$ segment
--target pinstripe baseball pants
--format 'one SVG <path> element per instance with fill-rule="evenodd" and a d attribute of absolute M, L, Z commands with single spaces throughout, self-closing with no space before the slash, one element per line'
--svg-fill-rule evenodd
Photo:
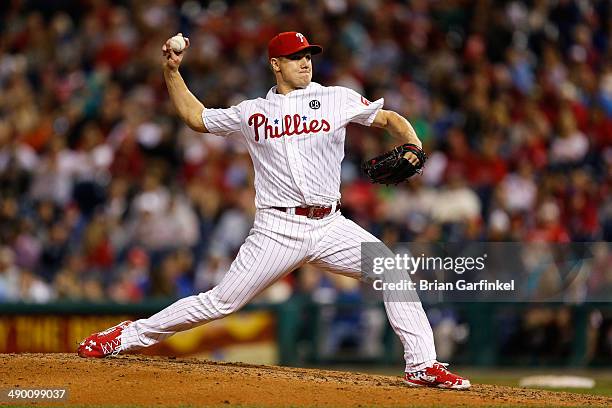
<path fill-rule="evenodd" d="M 240 309 L 260 292 L 279 279 L 305 263 L 309 263 L 321 269 L 359 279 L 363 278 L 361 268 L 361 242 L 381 242 L 377 238 L 337 212 L 318 220 L 286 213 L 273 209 L 259 209 L 256 214 L 254 225 L 229 270 L 218 285 L 207 292 L 181 299 L 147 319 L 137 320 L 123 331 L 121 338 L 122 350 L 129 351 L 153 345 L 177 332 L 186 330 L 226 316 Z M 430 365 L 436 358 L 432 331 L 419 299 L 405 300 L 397 293 L 384 294 L 385 308 L 391 325 L 403 344 L 407 371 L 416 371 Z"/>

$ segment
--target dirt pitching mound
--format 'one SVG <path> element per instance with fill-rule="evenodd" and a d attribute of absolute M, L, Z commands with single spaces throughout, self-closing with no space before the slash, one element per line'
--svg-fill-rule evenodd
<path fill-rule="evenodd" d="M 397 377 L 322 370 L 220 363 L 191 359 L 178 359 L 143 356 L 122 356 L 111 359 L 83 359 L 71 354 L 0 354 L 0 388 L 61 387 L 69 390 L 68 405 L 77 405 L 216 406 L 241 405 L 252 407 L 271 406 L 319 407 L 420 406 L 610 406 L 612 399 L 603 397 L 476 384 L 468 391 L 409 388 Z"/>

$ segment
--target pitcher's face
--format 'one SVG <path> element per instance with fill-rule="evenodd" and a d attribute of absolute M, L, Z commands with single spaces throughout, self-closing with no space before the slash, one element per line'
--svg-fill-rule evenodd
<path fill-rule="evenodd" d="M 272 68 L 277 74 L 277 80 L 282 81 L 292 89 L 302 89 L 307 87 L 312 80 L 312 66 L 311 53 L 307 51 L 300 51 L 300 52 L 284 57 L 273 58 L 271 61 Z"/>

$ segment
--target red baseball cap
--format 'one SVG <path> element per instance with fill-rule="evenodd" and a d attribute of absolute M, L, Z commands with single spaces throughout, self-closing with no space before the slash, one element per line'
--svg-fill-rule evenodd
<path fill-rule="evenodd" d="M 268 52 L 269 58 L 273 58 L 290 55 L 303 50 L 307 49 L 314 55 L 322 52 L 322 47 L 318 45 L 310 44 L 304 35 L 298 32 L 284 32 L 277 35 L 271 39 L 268 45 Z"/>

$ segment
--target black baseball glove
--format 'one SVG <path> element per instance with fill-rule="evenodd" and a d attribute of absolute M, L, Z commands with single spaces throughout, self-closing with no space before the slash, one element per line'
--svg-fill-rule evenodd
<path fill-rule="evenodd" d="M 387 184 L 397 184 L 406 180 L 416 174 L 421 174 L 424 165 L 428 157 L 423 150 L 414 144 L 403 144 L 390 151 L 369 160 L 362 164 L 362 169 L 373 183 Z M 419 160 L 418 164 L 414 165 L 404 158 L 404 155 L 409 152 L 413 153 Z"/>

